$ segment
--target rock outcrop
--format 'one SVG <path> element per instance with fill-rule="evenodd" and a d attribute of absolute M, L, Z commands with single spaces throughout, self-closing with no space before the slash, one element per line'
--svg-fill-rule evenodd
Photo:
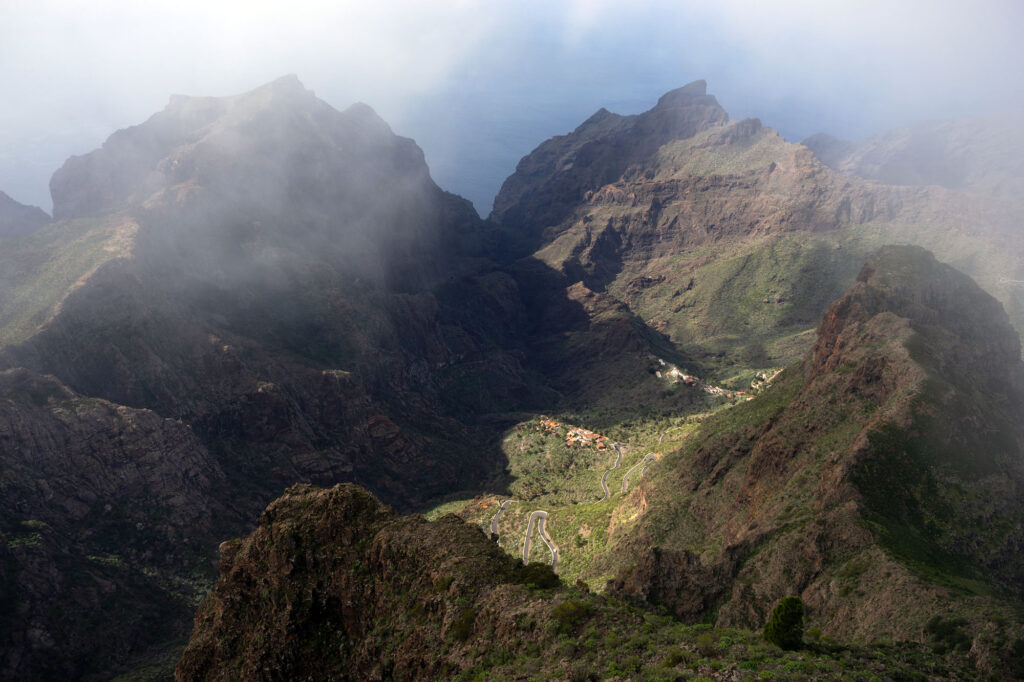
<path fill-rule="evenodd" d="M 265 510 L 253 534 L 221 544 L 221 572 L 215 588 L 199 608 L 191 638 L 174 672 L 177 680 L 294 679 L 341 680 L 433 679 L 579 679 L 682 676 L 695 671 L 714 680 L 738 680 L 742 669 L 783 670 L 766 660 L 758 635 L 691 629 L 665 617 L 565 585 L 543 564 L 522 565 L 504 553 L 477 528 L 449 515 L 430 523 L 418 516 L 400 517 L 357 486 L 341 485 L 327 490 L 295 485 Z M 923 647 L 904 646 L 898 655 L 877 651 L 842 650 L 844 663 L 807 652 L 800 661 L 814 668 L 816 679 L 841 679 L 851 668 L 899 678 L 925 667 L 933 679 L 953 679 L 974 672 L 960 661 L 928 657 Z"/>
<path fill-rule="evenodd" d="M 463 642 L 481 638 L 486 620 L 492 630 L 508 628 L 513 617 L 507 611 L 523 603 L 523 590 L 512 585 L 518 573 L 513 560 L 475 528 L 452 516 L 431 524 L 418 517 L 401 518 L 357 486 L 343 485 L 327 490 L 297 485 L 265 510 L 253 535 L 221 545 L 220 580 L 197 614 L 194 634 L 176 670 L 179 679 L 211 679 L 262 678 L 269 673 L 282 679 L 419 679 L 439 677 L 461 658 L 458 653 L 440 654 L 438 643 L 452 640 L 456 649 L 469 649 Z"/>

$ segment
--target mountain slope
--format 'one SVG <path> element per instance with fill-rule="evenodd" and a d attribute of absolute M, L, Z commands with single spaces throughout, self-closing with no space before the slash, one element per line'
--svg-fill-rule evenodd
<path fill-rule="evenodd" d="M 50 217 L 43 211 L 37 207 L 20 204 L 3 192 L 0 192 L 0 237 L 26 234 L 51 221 Z"/>
<path fill-rule="evenodd" d="M 669 519 L 673 497 L 710 466 L 736 486 L 730 463 L 761 447 L 766 454 L 743 488 L 776 513 L 775 477 L 789 477 L 785 441 L 844 449 L 876 411 L 913 426 L 918 416 L 891 397 L 920 394 L 918 361 L 887 345 L 891 367 L 854 353 L 832 368 L 826 359 L 802 404 L 803 379 L 784 372 L 773 393 L 708 419 L 708 449 L 674 488 L 635 487 L 690 451 L 652 464 L 641 447 L 684 440 L 710 412 L 743 400 L 777 368 L 808 353 L 822 312 L 854 279 L 863 254 L 890 240 L 934 244 L 977 272 L 990 289 L 1020 266 L 1020 250 L 995 239 L 1013 213 L 990 198 L 942 187 L 890 187 L 837 173 L 755 120 L 732 122 L 699 82 L 668 94 L 648 113 L 624 118 L 601 111 L 574 132 L 541 145 L 506 183 L 490 222 L 481 221 L 466 201 L 435 186 L 416 143 L 398 136 L 365 104 L 337 112 L 289 77 L 232 98 L 177 98 L 147 122 L 113 134 L 100 150 L 69 160 L 53 177 L 54 222 L 4 239 L 0 255 L 0 378 L 8 427 L 0 444 L 0 483 L 5 494 L 0 599 L 31 626 L 13 624 L 0 652 L 0 669 L 12 677 L 107 675 L 184 633 L 186 605 L 213 580 L 218 541 L 246 532 L 262 508 L 291 484 L 356 482 L 398 509 L 426 508 L 443 496 L 475 494 L 559 501 L 558 477 L 568 471 L 575 507 L 552 512 L 550 535 L 565 546 L 565 567 L 597 585 L 627 559 L 646 556 L 618 590 L 631 595 L 666 565 L 691 567 L 661 584 L 667 594 L 702 594 L 684 606 L 650 592 L 685 617 L 705 617 L 732 594 L 738 558 L 774 535 L 753 531 L 721 556 L 744 523 L 715 481 L 699 479 L 716 514 L 708 527 L 688 509 Z M 840 471 L 841 487 L 872 503 L 869 532 L 846 510 L 834 517 L 852 543 L 906 578 L 904 594 L 926 594 L 912 583 L 911 564 L 940 572 L 942 580 L 974 592 L 979 614 L 989 603 L 983 593 L 1016 580 L 1014 527 L 992 523 L 988 534 L 970 531 L 985 514 L 1015 518 L 1013 507 L 978 506 L 978 500 L 1011 500 L 1017 486 L 1005 460 L 986 461 L 983 475 L 956 488 L 971 518 L 949 517 L 922 496 L 887 509 L 893 495 Z M 1000 360 L 984 381 L 998 387 L 995 408 L 977 407 L 971 421 L 1002 435 L 1016 389 L 997 381 L 1015 347 L 1001 331 L 988 346 L 941 314 L 938 337 L 916 332 L 959 396 L 982 399 L 955 367 L 982 347 Z M 609 452 L 550 451 L 533 437 L 539 411 L 598 429 L 627 444 L 603 501 L 599 485 Z M 754 623 L 784 580 L 773 569 L 719 613 L 730 622 Z M 945 435 L 964 448 L 983 449 L 951 405 L 938 400 Z M 984 325 L 994 319 L 989 299 L 971 292 L 939 306 L 971 305 Z M 760 425 L 782 413 L 791 432 L 766 438 L 730 425 Z M 952 280 L 907 255 L 916 272 L 945 292 Z M 999 292 L 1014 322 L 1024 320 L 1022 301 L 1007 284 Z M 917 316 L 872 275 L 867 278 L 899 315 Z M 516 571 L 481 549 L 481 571 Z M 910 431 L 879 436 L 915 454 Z M 865 392 L 850 418 L 846 397 L 829 404 L 832 393 Z M 564 520 L 587 517 L 589 536 L 574 536 Z M 644 554 L 665 528 L 679 526 L 660 551 Z M 370 643 L 360 672 L 373 674 L 378 648 Z M 907 469 L 923 495 L 936 477 Z M 429 657 L 410 662 L 410 669 L 444 673 Z M 510 528 L 526 521 L 523 504 L 509 508 Z M 123 610 L 142 611 L 150 621 L 116 621 Z M 427 540 L 419 561 L 429 562 L 442 541 Z M 277 585 L 285 602 L 297 596 L 286 580 Z M 849 390 L 834 381 L 849 374 L 862 383 Z M 905 334 L 880 324 L 865 334 Z M 904 527 L 914 541 L 904 548 L 895 539 Z M 785 540 L 803 547 L 803 525 Z M 342 556 L 364 562 L 364 546 Z M 74 601 L 67 618 L 54 606 Z M 815 609 L 832 598 L 808 596 Z M 417 604 L 384 601 L 399 610 Z"/>
<path fill-rule="evenodd" d="M 216 494 L 225 484 L 224 472 L 186 425 L 140 410 L 76 395 L 53 378 L 39 376 L 25 370 L 0 371 L 0 605 L 0 675 L 6 679 L 76 679 L 118 666 L 143 643 L 180 639 L 188 632 L 185 623 L 204 587 L 210 546 L 224 533 L 225 504 Z"/>
<path fill-rule="evenodd" d="M 845 173 L 893 185 L 937 185 L 997 197 L 1004 201 L 1020 199 L 1024 173 L 1021 154 L 1024 149 L 1024 138 L 1019 125 L 1020 117 L 1018 113 L 958 120 L 921 123 L 880 134 L 859 142 L 840 140 L 826 134 L 816 134 L 803 142 L 828 166 Z"/>
<path fill-rule="evenodd" d="M 14 263 L 3 269 L 12 279 L 4 363 L 56 376 L 77 392 L 185 420 L 219 457 L 242 457 L 258 468 L 251 478 L 271 479 L 276 465 L 284 481 L 327 475 L 327 482 L 352 469 L 383 491 L 389 464 L 428 457 L 419 470 L 435 468 L 438 478 L 456 475 L 459 444 L 447 440 L 445 462 L 425 453 L 433 436 L 448 430 L 469 442 L 473 436 L 426 405 L 383 405 L 397 393 L 411 393 L 417 366 L 444 366 L 458 361 L 425 286 L 474 268 L 473 241 L 482 239 L 480 225 L 468 203 L 436 188 L 414 143 L 396 136 L 364 105 L 338 113 L 303 89 L 295 78 L 286 78 L 247 94 L 229 98 L 179 98 L 145 124 L 115 134 L 99 151 L 69 160 L 53 179 L 56 222 L 45 236 L 15 246 L 44 263 L 42 276 L 22 276 Z M 63 286 L 46 269 L 59 267 L 71 275 Z M 390 422 L 408 423 L 410 434 L 401 437 Z"/>
<path fill-rule="evenodd" d="M 494 468 L 498 455 L 487 447 L 491 428 L 457 420 L 444 396 L 460 376 L 485 377 L 499 389 L 486 392 L 517 407 L 534 399 L 535 390 L 518 354 L 479 342 L 450 321 L 431 290 L 436 284 L 485 269 L 482 223 L 466 201 L 437 189 L 414 142 L 397 136 L 363 104 L 338 113 L 288 77 L 246 94 L 228 98 L 174 98 L 167 108 L 142 125 L 116 133 L 101 150 L 69 160 L 53 179 L 56 222 L 6 242 L 0 253 L 0 365 L 9 377 L 28 377 L 6 392 L 13 434 L 0 443 L 5 507 L 4 598 L 16 601 L 18 618 L 0 652 L 0 666 L 13 677 L 83 676 L 114 671 L 132 653 L 185 633 L 191 598 L 212 579 L 218 541 L 243 531 L 266 503 L 295 481 L 358 480 L 396 504 L 407 506 L 480 480 Z M 162 626 L 116 625 L 122 611 L 150 613 Z M 83 607 L 65 616 L 54 606 L 64 600 Z M 37 522 L 54 530 L 35 538 Z"/>
<path fill-rule="evenodd" d="M 611 588 L 616 593 L 664 604 L 686 619 L 712 617 L 720 624 L 757 625 L 777 600 L 787 594 L 802 594 L 811 621 L 841 637 L 918 639 L 932 615 L 964 614 L 976 636 L 1010 616 L 1002 600 L 1019 600 L 1024 568 L 1020 560 L 1024 442 L 1020 419 L 1024 382 L 1019 340 L 1000 305 L 967 278 L 916 247 L 885 247 L 864 267 L 855 285 L 831 306 L 820 324 L 816 344 L 803 363 L 790 369 L 761 397 L 710 419 L 688 446 L 663 460 L 665 474 L 643 485 L 648 513 L 614 551 L 640 555 L 639 564 L 623 573 Z"/>

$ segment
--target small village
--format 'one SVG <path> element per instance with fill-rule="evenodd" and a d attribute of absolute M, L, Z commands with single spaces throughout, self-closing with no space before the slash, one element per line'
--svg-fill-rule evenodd
<path fill-rule="evenodd" d="M 545 433 L 552 434 L 557 434 L 560 429 L 564 427 L 567 428 L 565 437 L 567 446 L 593 447 L 598 450 L 605 450 L 608 446 L 608 438 L 604 436 L 583 428 L 564 425 L 552 419 L 545 417 L 540 420 L 540 427 Z"/>

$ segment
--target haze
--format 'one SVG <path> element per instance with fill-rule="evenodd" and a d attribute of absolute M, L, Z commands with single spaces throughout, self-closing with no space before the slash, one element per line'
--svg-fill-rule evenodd
<path fill-rule="evenodd" d="M 1024 4 L 1010 0 L 963 3 L 929 0 L 849 3 L 721 1 L 713 3 L 681 1 L 453 2 L 180 2 L 159 5 L 105 0 L 1 0 L 0 5 L 0 77 L 6 105 L 0 109 L 0 188 L 20 201 L 50 209 L 48 178 L 68 156 L 93 150 L 114 130 L 141 122 L 164 106 L 170 94 L 227 95 L 250 89 L 290 72 L 338 109 L 360 100 L 369 104 L 400 134 L 414 138 L 424 150 L 435 179 L 443 188 L 468 197 L 485 216 L 498 189 L 519 158 L 549 136 L 566 133 L 600 106 L 622 114 L 649 108 L 663 92 L 701 77 L 734 118 L 757 116 L 793 141 L 822 130 L 852 140 L 921 119 L 938 119 L 1023 109 Z"/>

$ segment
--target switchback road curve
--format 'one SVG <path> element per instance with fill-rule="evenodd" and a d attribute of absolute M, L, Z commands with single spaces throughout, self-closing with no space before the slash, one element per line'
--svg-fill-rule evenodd
<path fill-rule="evenodd" d="M 490 530 L 491 534 L 496 535 L 498 534 L 498 523 L 501 516 L 507 507 L 513 501 L 510 499 L 500 504 L 499 509 L 491 521 L 490 526 Z"/>
<path fill-rule="evenodd" d="M 545 526 L 548 514 L 546 511 L 535 511 L 530 514 L 527 528 L 523 554 L 523 563 L 528 564 L 532 541 L 533 528 L 536 523 L 540 536 L 547 546 L 552 555 L 552 570 L 557 572 L 557 567 L 559 556 L 559 550 L 557 546 L 546 532 Z"/>
<path fill-rule="evenodd" d="M 612 443 L 617 453 L 617 459 L 615 465 L 610 469 L 605 471 L 601 480 L 601 485 L 603 490 L 604 496 L 601 500 L 602 501 L 609 499 L 610 493 L 606 482 L 609 474 L 620 466 L 622 455 L 621 447 L 619 443 Z"/>
<path fill-rule="evenodd" d="M 632 473 L 642 466 L 646 470 L 647 465 L 652 461 L 657 459 L 654 454 L 647 454 L 643 459 L 625 473 L 622 481 L 621 492 L 626 493 L 629 479 Z"/>

